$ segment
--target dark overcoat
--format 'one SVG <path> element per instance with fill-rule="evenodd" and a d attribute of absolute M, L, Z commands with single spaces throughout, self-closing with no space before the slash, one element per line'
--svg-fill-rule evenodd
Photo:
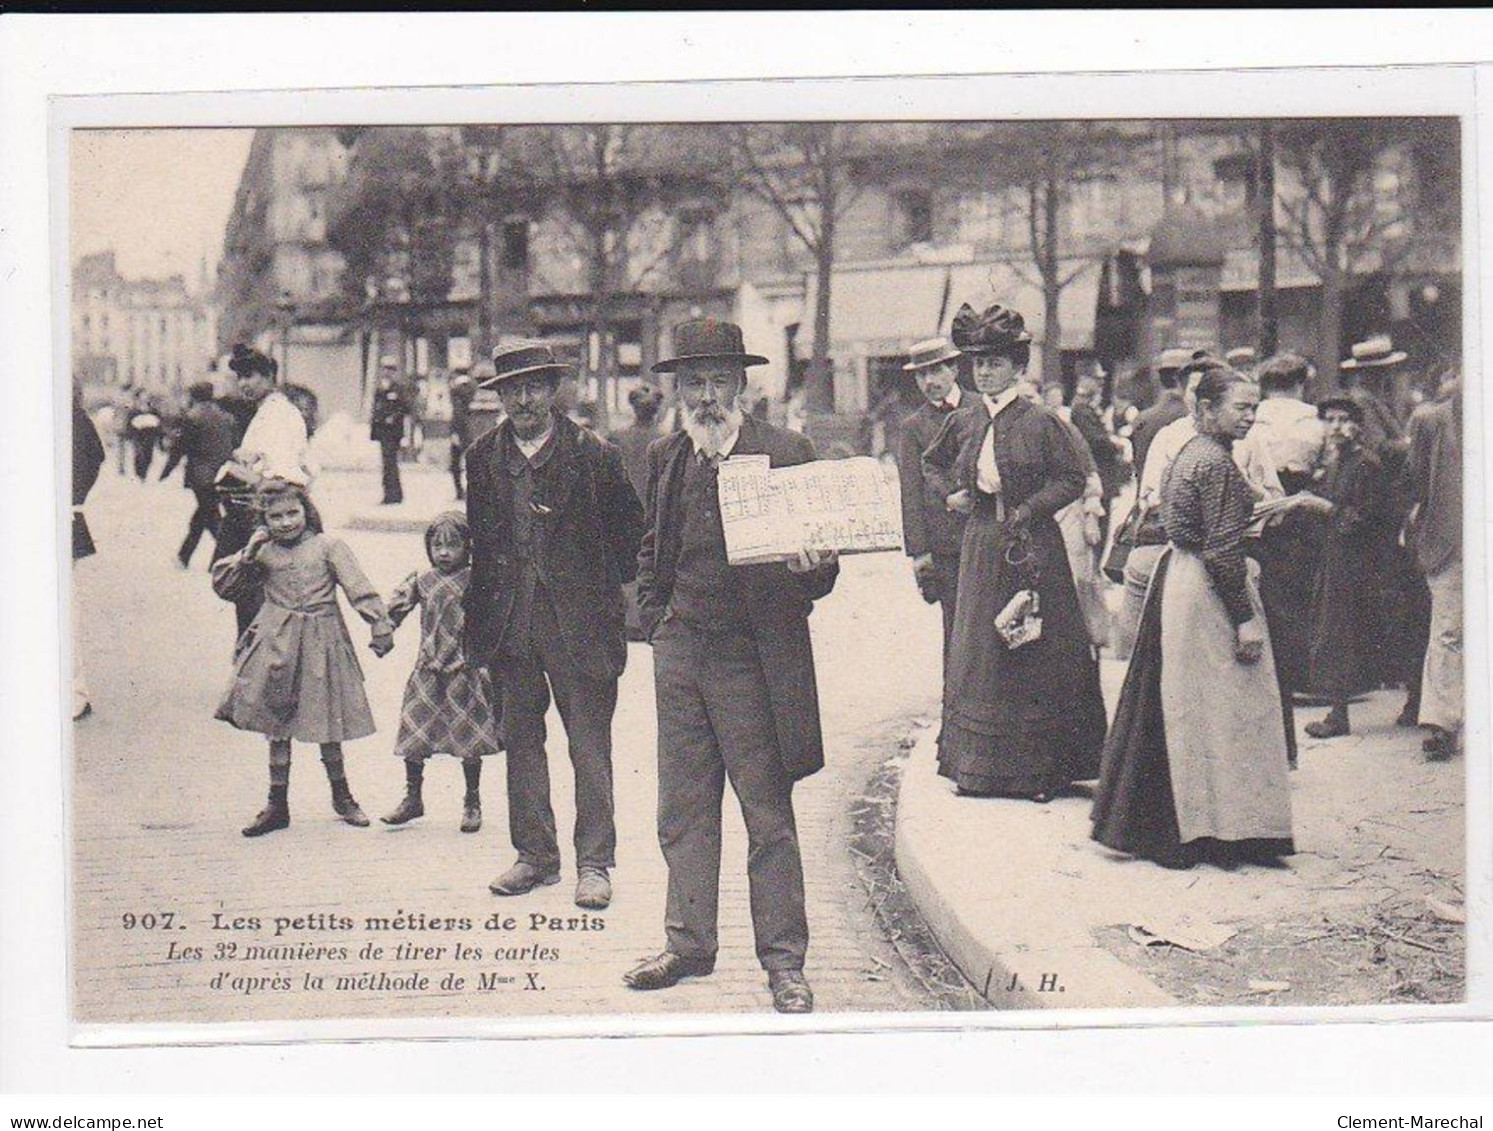
<path fill-rule="evenodd" d="M 784 563 L 773 562 L 734 567 L 765 677 L 781 761 L 795 781 L 822 769 L 824 756 L 815 671 L 808 621 L 814 602 L 832 590 L 838 575 L 838 563 L 805 573 L 792 573 Z M 656 440 L 648 450 L 647 525 L 638 559 L 638 594 L 643 631 L 650 637 L 664 616 L 672 595 L 682 533 L 681 489 L 688 460 L 693 457 L 693 444 L 681 430 Z M 815 459 L 814 445 L 807 437 L 748 417 L 744 421 L 732 455 L 766 454 L 772 467 L 794 466 Z"/>
<path fill-rule="evenodd" d="M 1309 690 L 1333 698 L 1345 698 L 1375 688 L 1394 663 L 1388 629 L 1384 546 L 1398 534 L 1387 477 L 1379 458 L 1365 446 L 1357 446 L 1341 453 L 1325 470 L 1314 490 L 1335 504 L 1327 525 L 1313 596 L 1309 678 Z"/>
<path fill-rule="evenodd" d="M 162 480 L 168 478 L 179 461 L 186 459 L 184 482 L 188 489 L 207 489 L 213 487 L 218 470 L 229 460 L 241 439 L 237 423 L 232 415 L 217 403 L 209 401 L 195 404 L 186 412 L 168 463 L 161 473 Z"/>
<path fill-rule="evenodd" d="M 925 403 L 903 421 L 898 456 L 905 553 L 914 557 L 927 553 L 955 557 L 961 552 L 966 516 L 948 509 L 943 485 L 923 474 L 922 455 L 931 445 L 952 410 Z M 963 395 L 966 400 L 972 396 L 967 391 Z"/>
<path fill-rule="evenodd" d="M 573 659 L 587 674 L 599 679 L 617 679 L 626 665 L 621 586 L 634 577 L 643 520 L 643 509 L 626 475 L 619 449 L 589 430 L 556 413 L 551 456 L 535 469 L 534 504 L 547 509 L 534 515 L 534 562 L 538 577 L 553 604 L 560 630 Z M 472 541 L 472 575 L 465 599 L 466 649 L 470 663 L 492 664 L 500 655 L 521 576 L 519 562 L 512 552 L 512 493 L 506 457 L 516 442 L 511 421 L 505 420 L 473 443 L 467 455 L 468 488 L 467 511 Z"/>

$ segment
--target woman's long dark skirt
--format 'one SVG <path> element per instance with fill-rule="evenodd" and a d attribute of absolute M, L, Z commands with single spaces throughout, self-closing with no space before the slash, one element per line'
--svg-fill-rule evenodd
<path fill-rule="evenodd" d="M 1294 853 L 1293 840 L 1259 838 L 1228 842 L 1205 838 L 1181 842 L 1170 773 L 1161 692 L 1162 638 L 1161 614 L 1163 589 L 1170 556 L 1163 556 L 1157 567 L 1143 612 L 1137 639 L 1115 714 L 1104 746 L 1099 784 L 1091 816 L 1093 839 L 1115 850 L 1150 859 L 1169 867 L 1188 867 L 1205 860 L 1219 861 L 1267 859 Z"/>

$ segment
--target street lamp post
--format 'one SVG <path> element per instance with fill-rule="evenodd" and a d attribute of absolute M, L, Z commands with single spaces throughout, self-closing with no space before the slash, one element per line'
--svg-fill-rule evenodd
<path fill-rule="evenodd" d="M 281 369 L 280 378 L 281 382 L 288 382 L 290 377 L 289 360 L 289 342 L 291 326 L 294 318 L 296 304 L 289 291 L 282 291 L 276 304 L 277 309 L 280 313 L 281 331 Z"/>

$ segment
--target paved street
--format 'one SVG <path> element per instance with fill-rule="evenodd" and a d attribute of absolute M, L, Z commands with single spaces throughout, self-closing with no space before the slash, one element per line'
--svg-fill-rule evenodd
<path fill-rule="evenodd" d="M 177 485 L 126 481 L 109 466 L 88 503 L 100 554 L 82 563 L 76 578 L 78 631 L 95 713 L 76 727 L 72 770 L 74 1013 L 79 1022 L 187 1022 L 291 1019 L 766 1011 L 772 1007 L 753 954 L 745 888 L 745 834 L 733 800 L 727 801 L 720 963 L 714 976 L 656 994 L 635 994 L 621 986 L 621 973 L 662 944 L 663 864 L 654 834 L 655 726 L 649 650 L 633 645 L 615 725 L 619 856 L 614 907 L 588 919 L 571 904 L 571 778 L 558 719 L 550 720 L 554 796 L 567 863 L 566 882 L 524 898 L 500 901 L 487 893 L 487 882 L 510 862 L 501 761 L 490 763 L 483 785 L 486 824 L 478 836 L 459 835 L 461 772 L 454 760 L 431 765 L 426 778 L 427 818 L 394 832 L 376 822 L 403 793 L 403 768 L 391 753 L 401 694 L 417 644 L 417 625 L 402 628 L 395 653 L 380 662 L 366 650 L 366 628 L 350 618 L 380 733 L 346 748 L 351 785 L 375 825 L 360 831 L 336 822 L 315 747 L 296 746 L 291 781 L 292 827 L 254 842 L 238 833 L 263 803 L 267 774 L 265 742 L 211 718 L 229 672 L 234 615 L 208 588 L 206 544 L 189 574 L 177 570 L 171 556 L 190 513 L 191 496 Z M 800 786 L 796 797 L 808 884 L 812 938 L 808 970 L 822 1010 L 897 1010 L 929 1006 L 874 927 L 846 848 L 852 799 L 915 715 L 925 714 L 937 695 L 937 618 L 918 598 L 900 554 L 847 559 L 839 587 L 813 617 L 830 766 Z M 417 535 L 353 530 L 345 537 L 382 593 L 425 562 Z M 376 475 L 328 472 L 317 485 L 316 497 L 333 531 L 376 497 Z M 472 930 L 366 929 L 365 918 L 401 915 L 472 920 Z M 428 988 L 334 989 L 336 977 L 381 970 L 402 980 L 425 974 Z M 260 930 L 213 930 L 213 914 L 227 921 L 258 917 Z M 396 960 L 399 943 L 443 949 Z M 511 929 L 484 929 L 494 912 L 516 919 Z M 307 955 L 314 946 L 346 948 L 346 958 Z M 369 943 L 384 948 L 382 962 L 358 958 Z M 448 973 L 466 979 L 462 990 L 440 989 Z M 274 917 L 304 918 L 275 935 Z M 249 959 L 251 945 L 288 948 Z M 321 990 L 304 988 L 307 974 L 326 979 Z M 531 930 L 531 912 L 555 918 Z M 484 955 L 453 954 L 458 944 Z"/>

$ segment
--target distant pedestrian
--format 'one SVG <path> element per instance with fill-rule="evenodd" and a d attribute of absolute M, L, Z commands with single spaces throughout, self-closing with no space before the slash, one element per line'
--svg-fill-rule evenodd
<path fill-rule="evenodd" d="M 1094 838 L 1109 847 L 1178 868 L 1204 860 L 1265 862 L 1293 852 L 1286 722 L 1256 578 L 1244 547 L 1256 496 L 1229 451 L 1251 426 L 1258 393 L 1240 374 L 1220 364 L 1203 373 L 1195 392 L 1195 434 L 1171 462 L 1164 482 L 1161 519 L 1170 543 L 1154 569 L 1134 650 L 1104 750 L 1103 770 L 1092 814 Z"/>
<path fill-rule="evenodd" d="M 370 438 L 379 444 L 381 452 L 383 505 L 394 505 L 403 501 L 399 462 L 400 449 L 404 440 L 406 419 L 409 413 L 409 405 L 399 383 L 397 360 L 390 355 L 380 359 L 380 373 L 370 412 Z"/>
<path fill-rule="evenodd" d="M 71 487 L 72 509 L 72 560 L 76 571 L 78 561 L 95 554 L 96 548 L 83 508 L 89 494 L 97 480 L 106 456 L 99 434 L 83 406 L 80 390 L 74 385 L 72 400 L 72 480 Z M 92 712 L 81 656 L 80 641 L 75 630 L 73 637 L 73 687 L 72 718 L 77 721 Z"/>
<path fill-rule="evenodd" d="M 1305 690 L 1310 653 L 1312 604 L 1324 530 L 1320 516 L 1309 507 L 1293 507 L 1266 523 L 1259 540 L 1262 597 L 1268 615 L 1277 670 L 1287 694 Z M 1262 444 L 1270 455 L 1283 491 L 1290 497 L 1311 489 L 1323 456 L 1326 432 L 1316 406 L 1304 400 L 1304 390 L 1311 374 L 1310 362 L 1297 354 L 1285 353 L 1268 358 L 1257 370 L 1262 397 L 1248 441 Z"/>
<path fill-rule="evenodd" d="M 1411 545 L 1428 582 L 1432 604 L 1418 722 L 1431 730 L 1423 745 L 1428 760 L 1444 761 L 1457 752 L 1464 716 L 1463 653 L 1462 486 L 1462 407 L 1460 381 L 1453 381 L 1440 391 L 1442 399 L 1419 409 L 1412 417 L 1409 465 L 1414 489 L 1415 508 L 1410 526 Z"/>
<path fill-rule="evenodd" d="M 628 401 L 633 413 L 633 420 L 631 424 L 612 433 L 609 438 L 621 450 L 628 477 L 640 497 L 647 487 L 647 449 L 659 436 L 658 417 L 664 394 L 652 384 L 641 384 L 629 392 Z"/>
<path fill-rule="evenodd" d="M 253 838 L 289 826 L 288 785 L 292 740 L 317 743 L 331 787 L 334 811 L 347 823 L 361 828 L 369 823 L 346 783 L 342 743 L 374 734 L 374 722 L 362 684 L 363 676 L 337 602 L 338 588 L 372 630 L 371 649 L 380 657 L 393 649 L 392 627 L 386 608 L 345 542 L 322 533 L 320 520 L 303 487 L 273 480 L 262 483 L 256 493 L 256 509 L 262 523 L 242 550 L 213 564 L 213 586 L 220 596 L 232 600 L 245 588 L 262 591 L 262 606 L 236 649 L 233 679 L 215 715 L 240 729 L 263 733 L 270 741 L 270 787 L 268 805 L 242 833 Z"/>
<path fill-rule="evenodd" d="M 1192 351 L 1176 348 L 1168 348 L 1159 355 L 1156 364 L 1156 374 L 1159 391 L 1156 401 L 1139 414 L 1132 425 L 1131 440 L 1135 477 L 1139 479 L 1146 462 L 1149 447 L 1158 432 L 1173 421 L 1187 417 L 1189 410 L 1184 396 L 1182 370 L 1193 360 Z"/>
<path fill-rule="evenodd" d="M 1330 703 L 1328 716 L 1305 727 L 1307 734 L 1320 740 L 1350 734 L 1349 699 L 1376 686 L 1387 665 L 1381 653 L 1389 645 L 1383 624 L 1376 546 L 1399 531 L 1389 499 L 1390 485 L 1377 455 L 1359 440 L 1365 414 L 1357 401 L 1345 396 L 1326 398 L 1316 406 L 1327 429 L 1328 447 L 1325 467 L 1314 493 L 1321 497 L 1326 527 L 1312 605 L 1310 659 L 1307 689 Z"/>
<path fill-rule="evenodd" d="M 914 344 L 903 370 L 912 376 L 925 402 L 902 421 L 898 457 L 905 554 L 912 559 L 913 574 L 924 600 L 941 605 L 943 657 L 946 668 L 953 629 L 959 580 L 959 564 L 967 516 L 948 507 L 941 477 L 925 475 L 922 459 L 950 414 L 960 407 L 966 394 L 956 381 L 961 352 L 940 336 Z"/>
<path fill-rule="evenodd" d="M 1410 518 L 1412 489 L 1407 463 L 1410 443 L 1405 420 L 1398 407 L 1403 389 L 1401 379 L 1409 354 L 1396 348 L 1388 334 L 1377 334 L 1351 346 L 1350 355 L 1340 363 L 1340 380 L 1344 390 L 1364 411 L 1359 442 L 1377 457 L 1393 490 L 1389 497 L 1396 520 L 1388 525 L 1376 551 L 1376 564 L 1387 644 L 1382 654 L 1387 666 L 1380 674 L 1382 684 L 1404 687 L 1407 695 L 1396 725 L 1411 727 L 1418 725 L 1422 676 L 1430 627 L 1431 597 L 1423 574 L 1401 536 L 1401 527 Z"/>
<path fill-rule="evenodd" d="M 190 519 L 187 534 L 177 552 L 177 559 L 183 569 L 187 568 L 203 532 L 210 532 L 217 540 L 220 522 L 219 502 L 216 484 L 217 473 L 230 458 L 237 445 L 235 421 L 231 415 L 214 401 L 212 384 L 200 381 L 188 389 L 190 405 L 184 417 L 171 454 L 160 476 L 162 481 L 167 480 L 180 462 L 185 460 L 184 484 L 196 497 L 196 507 Z"/>
<path fill-rule="evenodd" d="M 658 417 L 663 398 L 662 392 L 651 384 L 641 384 L 629 392 L 628 399 L 633 412 L 633 422 L 628 426 L 613 432 L 609 438 L 621 450 L 624 467 L 635 492 L 642 498 L 647 489 L 647 454 L 649 446 L 659 437 Z M 637 583 L 635 579 L 624 586 L 625 614 L 625 630 L 629 641 L 644 641 L 644 636 L 637 596 Z"/>
<path fill-rule="evenodd" d="M 464 467 L 465 455 L 473 440 L 471 407 L 476 391 L 475 382 L 469 373 L 461 370 L 452 377 L 449 388 L 449 395 L 451 407 L 449 468 L 454 485 L 456 502 L 465 500 Z"/>
<path fill-rule="evenodd" d="M 1108 535 L 1111 504 L 1130 475 L 1122 458 L 1120 450 L 1104 420 L 1099 402 L 1103 391 L 1100 379 L 1086 374 L 1078 380 L 1069 413 L 1069 419 L 1085 442 L 1090 452 L 1100 480 L 1101 494 L 1101 508 L 1099 516 L 1099 545 L 1102 546 Z"/>
<path fill-rule="evenodd" d="M 406 685 L 395 754 L 405 762 L 407 794 L 396 809 L 382 819 L 385 824 L 399 826 L 424 815 L 422 787 L 425 762 L 436 753 L 461 758 L 466 785 L 461 832 L 479 832 L 482 820 L 480 784 L 483 757 L 501 752 L 490 674 L 481 664 L 469 664 L 463 650 L 464 620 L 463 602 L 471 577 L 469 528 L 464 513 L 453 511 L 439 515 L 425 530 L 425 548 L 433 569 L 409 575 L 396 589 L 387 606 L 395 629 L 418 607 L 420 611 L 420 643 L 415 668 Z"/>
<path fill-rule="evenodd" d="M 134 454 L 134 473 L 142 483 L 147 481 L 152 461 L 162 435 L 164 424 L 161 416 L 145 387 L 136 387 L 127 418 L 127 427 Z"/>

